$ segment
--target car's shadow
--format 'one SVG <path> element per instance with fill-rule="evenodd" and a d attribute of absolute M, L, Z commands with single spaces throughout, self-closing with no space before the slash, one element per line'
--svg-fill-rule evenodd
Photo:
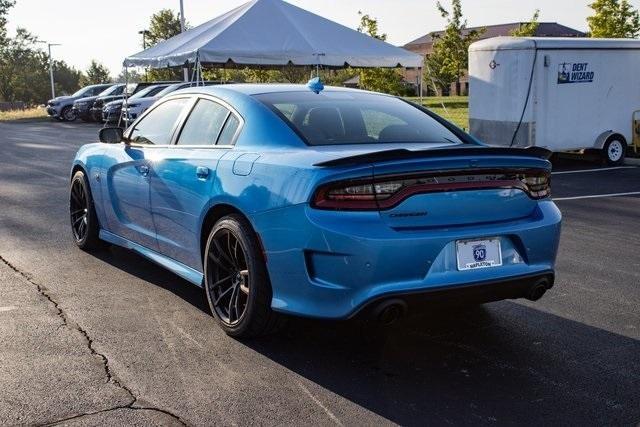
<path fill-rule="evenodd" d="M 640 419 L 640 341 L 567 319 L 515 302 L 506 301 L 483 306 L 435 309 L 403 321 L 391 327 L 383 327 L 364 320 L 334 322 L 292 318 L 282 332 L 262 339 L 242 341 L 244 345 L 325 389 L 392 422 L 404 425 L 447 424 L 535 424 L 554 423 L 583 425 L 632 423 Z M 96 255 L 103 261 L 173 293 L 198 309 L 209 313 L 203 291 L 130 251 L 114 247 Z M 343 424 L 362 424 L 356 419 L 342 419 Z M 331 405 L 326 401 L 325 409 L 332 411 Z"/>
<path fill-rule="evenodd" d="M 107 250 L 99 251 L 93 253 L 94 256 L 102 261 L 143 280 L 153 284 L 171 292 L 205 313 L 209 314 L 209 310 L 204 291 L 200 288 L 175 275 L 169 271 L 155 264 L 134 252 L 117 246 L 110 246 Z"/>

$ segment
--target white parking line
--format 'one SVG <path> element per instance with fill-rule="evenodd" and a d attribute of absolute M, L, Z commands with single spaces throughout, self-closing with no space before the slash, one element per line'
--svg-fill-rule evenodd
<path fill-rule="evenodd" d="M 11 311 L 17 309 L 17 307 L 13 306 L 2 306 L 4 307 L 0 307 L 0 312 L 4 312 Z"/>
<path fill-rule="evenodd" d="M 637 192 L 615 193 L 595 195 L 580 196 L 572 197 L 555 198 L 552 200 L 557 201 L 573 200 L 586 199 L 599 198 L 614 197 L 623 196 L 636 195 L 640 195 L 640 191 L 635 191 Z"/>
<path fill-rule="evenodd" d="M 562 171 L 552 172 L 552 175 L 570 174 L 577 173 L 600 172 L 603 171 L 609 171 L 614 170 L 625 169 L 638 168 L 635 166 L 619 166 L 617 167 L 598 168 L 596 169 L 576 170 L 566 171 Z"/>

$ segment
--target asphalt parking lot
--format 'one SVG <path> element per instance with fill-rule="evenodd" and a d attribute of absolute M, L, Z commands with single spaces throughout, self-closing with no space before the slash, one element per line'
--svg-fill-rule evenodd
<path fill-rule="evenodd" d="M 442 310 L 413 318 L 386 332 L 349 322 L 294 321 L 282 334 L 258 341 L 240 342 L 226 336 L 214 325 L 201 290 L 128 251 L 116 248 L 94 255 L 78 251 L 71 241 L 67 216 L 67 190 L 70 163 L 79 145 L 96 140 L 96 125 L 38 122 L 30 123 L 0 123 L 0 425 L 61 423 L 66 425 L 155 424 L 376 425 L 504 424 L 635 425 L 640 419 L 640 168 L 632 166 L 610 169 L 583 161 L 561 160 L 556 164 L 552 190 L 565 219 L 555 286 L 540 302 L 505 301 L 468 309 Z"/>

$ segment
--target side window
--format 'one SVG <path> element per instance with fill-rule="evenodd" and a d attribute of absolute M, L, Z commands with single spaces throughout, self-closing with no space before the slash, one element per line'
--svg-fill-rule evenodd
<path fill-rule="evenodd" d="M 92 92 L 92 96 L 96 96 L 98 95 L 107 89 L 109 87 L 95 87 Z"/>
<path fill-rule="evenodd" d="M 240 123 L 238 118 L 233 114 L 231 114 L 228 119 L 220 135 L 217 145 L 231 145 L 235 142 L 233 139 L 239 127 Z"/>
<path fill-rule="evenodd" d="M 199 99 L 190 114 L 182 130 L 178 141 L 178 145 L 215 145 L 224 124 L 229 114 L 229 110 L 223 106 L 215 102 L 205 99 Z"/>
<path fill-rule="evenodd" d="M 124 90 L 124 86 L 119 86 L 113 91 L 111 95 L 120 95 L 122 94 Z"/>
<path fill-rule="evenodd" d="M 161 104 L 152 111 L 138 123 L 130 134 L 130 138 L 132 142 L 142 144 L 167 145 L 171 142 L 172 131 L 185 105 L 189 102 L 189 98 L 179 98 L 170 100 Z"/>

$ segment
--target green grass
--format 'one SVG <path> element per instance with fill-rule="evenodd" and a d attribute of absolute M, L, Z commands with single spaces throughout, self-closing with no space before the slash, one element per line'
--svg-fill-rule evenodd
<path fill-rule="evenodd" d="M 452 122 L 458 126 L 466 130 L 469 130 L 468 117 L 469 110 L 468 107 L 468 97 L 456 96 L 452 96 L 450 97 L 424 97 L 422 104 L 435 113 Z M 419 97 L 410 97 L 409 100 L 419 103 Z"/>
<path fill-rule="evenodd" d="M 36 107 L 23 110 L 18 110 L 0 111 L 0 122 L 7 121 L 34 121 L 43 120 L 47 118 L 48 116 L 44 108 L 40 107 Z"/>

